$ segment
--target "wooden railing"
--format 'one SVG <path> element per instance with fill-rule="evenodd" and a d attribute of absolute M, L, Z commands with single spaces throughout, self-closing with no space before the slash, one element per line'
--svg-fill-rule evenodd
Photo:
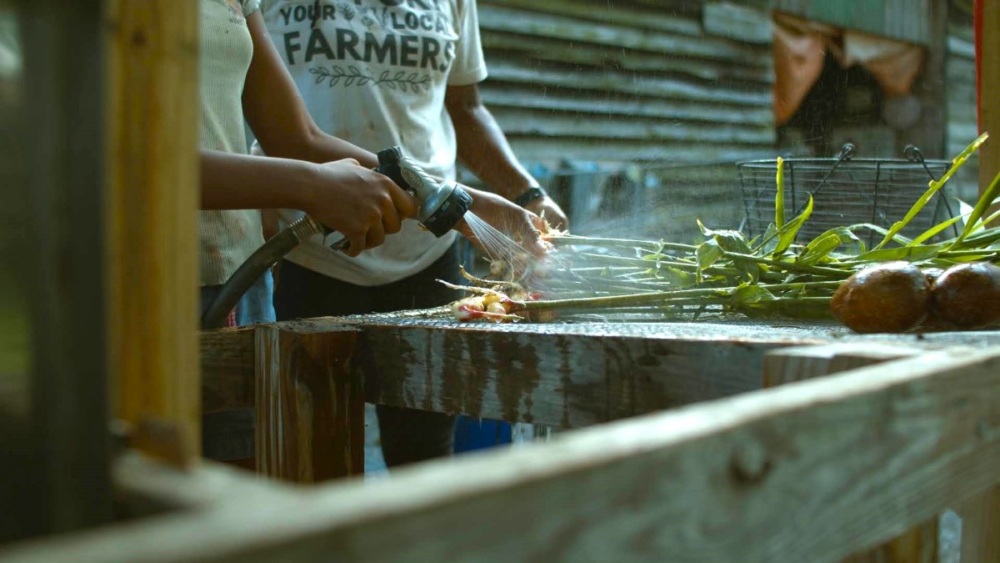
<path fill-rule="evenodd" d="M 562 433 L 553 441 L 422 464 L 374 482 L 348 478 L 304 487 L 263 480 L 207 463 L 189 474 L 154 465 L 133 456 L 121 461 L 116 481 L 127 506 L 172 508 L 168 514 L 7 552 L 1 561 L 311 561 L 315 560 L 470 561 L 837 561 L 888 542 L 995 486 L 1000 479 L 1000 352 L 996 347 L 930 349 L 890 347 L 869 343 L 801 348 L 770 348 L 763 362 L 767 381 L 780 383 L 877 362 L 870 366 Z M 278 402 L 255 400 L 255 404 L 282 405 L 282 421 L 303 428 L 322 416 L 306 408 L 305 395 L 324 410 L 350 402 L 357 388 L 365 332 L 354 329 L 329 332 L 303 330 L 307 325 L 257 329 L 258 362 L 253 370 L 247 355 L 232 352 L 224 370 L 205 369 L 206 382 L 223 375 L 232 383 L 214 404 L 245 404 L 253 394 L 244 376 L 255 371 L 257 383 L 276 381 Z M 320 459 L 298 433 L 294 461 L 291 446 L 266 454 L 275 474 L 301 481 L 319 480 Z M 293 382 L 282 365 L 311 366 L 331 374 L 324 392 L 300 376 Z M 919 540 L 911 554 L 885 550 L 883 561 L 928 561 Z M 354 465 L 353 438 L 339 440 L 341 471 Z M 206 335 L 204 343 L 230 338 L 249 341 L 246 330 Z M 990 530 L 966 529 L 965 546 L 977 546 Z M 264 435 L 281 425 L 264 423 Z"/>

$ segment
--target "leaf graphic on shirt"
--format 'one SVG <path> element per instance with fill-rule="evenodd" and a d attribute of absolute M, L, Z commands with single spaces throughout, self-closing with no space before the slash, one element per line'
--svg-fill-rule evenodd
<path fill-rule="evenodd" d="M 398 89 L 403 92 L 417 92 L 423 89 L 429 90 L 431 86 L 431 77 L 428 73 L 423 75 L 413 72 L 407 75 L 405 71 L 398 71 L 390 77 L 390 70 L 385 70 L 376 78 L 369 69 L 363 69 L 351 64 L 345 68 L 332 64 L 329 68 L 321 66 L 310 68 L 308 72 L 316 75 L 315 84 L 320 84 L 325 81 L 329 87 L 337 86 L 343 78 L 343 86 L 363 86 L 371 84 L 379 87 L 384 86 L 394 90 Z"/>
<path fill-rule="evenodd" d="M 337 5 L 337 7 L 341 14 L 348 22 L 352 20 L 357 14 L 356 10 L 350 5 L 345 2 L 342 2 Z"/>

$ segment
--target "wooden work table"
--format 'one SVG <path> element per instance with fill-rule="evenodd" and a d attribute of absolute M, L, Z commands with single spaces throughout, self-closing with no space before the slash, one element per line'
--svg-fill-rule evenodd
<path fill-rule="evenodd" d="M 510 421 L 539 423 L 563 429 L 583 427 L 762 389 L 764 355 L 777 348 L 836 343 L 866 343 L 935 349 L 959 346 L 982 348 L 1000 344 L 999 331 L 958 332 L 894 335 L 859 335 L 835 323 L 735 320 L 711 322 L 629 323 L 473 324 L 412 316 L 374 316 L 312 319 L 204 333 L 202 337 L 203 411 L 210 412 L 255 407 L 258 419 L 258 469 L 279 477 L 308 482 L 353 473 L 363 466 L 363 403 L 368 402 Z M 346 461 L 348 469 L 329 469 Z"/>

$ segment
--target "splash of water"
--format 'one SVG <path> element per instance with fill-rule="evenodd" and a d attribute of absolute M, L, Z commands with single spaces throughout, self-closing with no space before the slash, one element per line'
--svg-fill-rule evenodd
<path fill-rule="evenodd" d="M 479 241 L 483 249 L 491 261 L 498 261 L 508 264 L 516 264 L 523 261 L 524 250 L 519 244 L 472 212 L 470 211 L 465 214 L 465 220 L 473 234 Z"/>
<path fill-rule="evenodd" d="M 518 283 L 531 290 L 550 292 L 551 290 L 547 281 L 549 277 L 567 269 L 571 266 L 555 252 L 551 251 L 543 257 L 536 256 L 524 249 L 520 244 L 473 213 L 469 212 L 464 216 L 474 236 L 480 241 L 481 245 L 491 262 L 491 273 L 493 278 L 500 277 L 505 281 Z M 496 265 L 502 266 L 494 271 Z"/>

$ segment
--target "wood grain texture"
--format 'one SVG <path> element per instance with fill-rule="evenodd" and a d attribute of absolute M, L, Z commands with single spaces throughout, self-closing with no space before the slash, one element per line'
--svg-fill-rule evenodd
<path fill-rule="evenodd" d="M 252 473 L 208 460 L 191 469 L 179 469 L 133 451 L 127 451 L 115 460 L 113 476 L 115 501 L 119 517 L 131 518 L 162 515 L 171 511 L 185 511 L 206 510 L 237 498 L 248 500 L 253 498 L 265 503 L 277 496 L 290 491 L 290 485 L 260 479 Z"/>
<path fill-rule="evenodd" d="M 202 332 L 199 337 L 200 347 L 200 363 L 202 374 L 202 413 L 210 413 L 245 408 L 250 408 L 254 405 L 255 343 L 255 329 L 251 327 L 236 328 Z"/>
<path fill-rule="evenodd" d="M 356 328 L 364 335 L 356 353 L 365 381 L 365 398 L 369 402 L 520 422 L 536 422 L 564 428 L 575 428 L 759 389 L 762 384 L 764 355 L 774 349 L 839 342 L 873 344 L 867 355 L 896 346 L 930 349 L 959 345 L 986 347 L 1000 344 L 999 332 L 938 333 L 922 335 L 857 335 L 840 326 L 752 323 L 598 323 L 497 325 L 415 320 L 409 317 L 376 317 L 324 318 L 275 324 L 283 330 L 318 332 Z M 219 409 L 253 408 L 253 369 L 242 359 L 253 354 L 253 344 L 241 331 L 215 331 L 202 334 L 206 357 L 204 380 L 205 393 Z M 232 365 L 213 360 L 209 368 L 209 358 L 238 358 Z"/>
<path fill-rule="evenodd" d="M 772 352 L 766 356 L 764 366 L 764 387 L 769 387 L 826 376 L 848 370 L 900 359 L 918 356 L 927 352 L 919 348 L 855 343 L 842 343 L 821 346 L 785 349 Z M 938 535 L 937 516 L 883 544 L 849 556 L 843 563 L 935 563 L 938 558 Z"/>
<path fill-rule="evenodd" d="M 981 37 L 980 83 L 977 87 L 980 103 L 980 131 L 990 132 L 992 136 L 979 150 L 980 173 L 979 194 L 983 194 L 1000 170 L 1000 101 L 995 94 L 1000 88 L 1000 3 L 988 0 L 978 0 L 982 8 Z M 962 561 L 977 562 L 1000 561 L 1000 488 L 993 488 L 976 498 L 969 500 L 960 512 L 963 520 L 962 539 Z"/>
<path fill-rule="evenodd" d="M 258 472 L 276 478 L 302 483 L 313 483 L 334 478 L 360 474 L 364 472 L 364 412 L 363 379 L 358 369 L 355 352 L 360 332 L 349 328 L 321 331 L 296 330 L 292 328 L 263 325 L 255 329 L 256 357 L 256 466 Z"/>
<path fill-rule="evenodd" d="M 171 430 L 139 438 L 149 453 L 169 457 L 178 465 L 194 461 L 200 453 L 200 398 L 198 344 L 198 236 L 197 211 L 199 197 L 198 154 L 198 73 L 199 3 L 191 2 L 113 0 L 107 4 L 107 20 L 110 94 L 108 108 L 109 234 L 109 308 L 112 324 L 110 351 L 115 413 L 138 429 L 153 427 Z"/>
<path fill-rule="evenodd" d="M 111 530 L 6 554 L 13 560 L 49 562 L 71 553 L 79 561 L 354 561 L 602 561 L 647 560 L 685 562 L 839 561 L 861 546 L 874 545 L 900 534 L 955 501 L 995 484 L 1000 475 L 1000 351 L 934 353 L 704 404 L 560 435 L 555 441 L 420 465 L 375 483 L 348 482 L 320 487 L 264 504 L 235 501 L 207 512 L 130 526 L 129 531 Z"/>
<path fill-rule="evenodd" d="M 961 560 L 964 563 L 988 563 L 1000 561 L 1000 486 L 995 486 L 969 499 L 957 510 L 962 519 Z"/>

